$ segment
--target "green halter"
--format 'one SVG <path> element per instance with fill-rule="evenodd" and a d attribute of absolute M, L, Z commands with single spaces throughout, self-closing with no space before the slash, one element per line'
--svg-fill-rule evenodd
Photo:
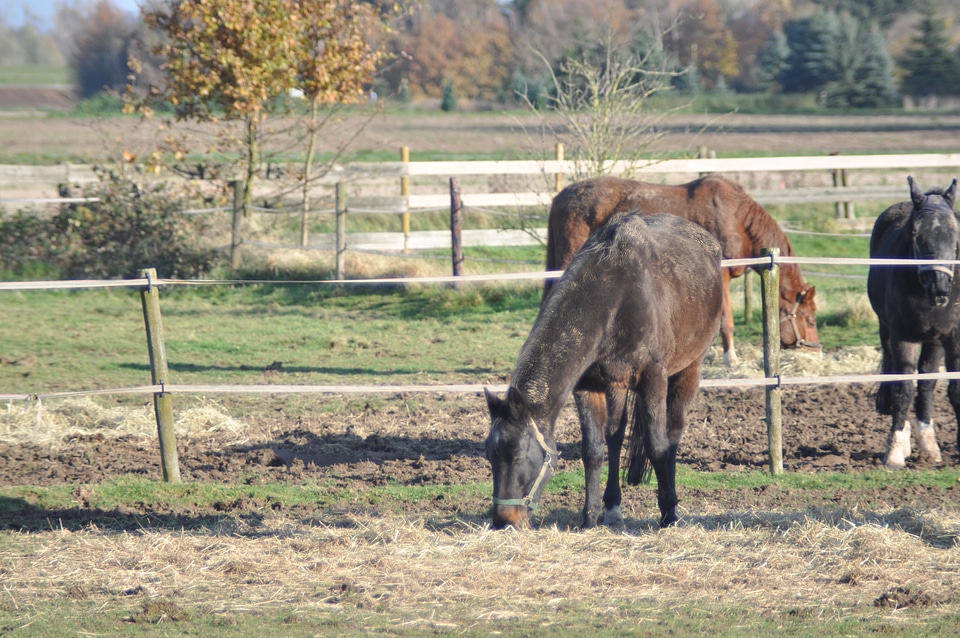
<path fill-rule="evenodd" d="M 549 469 L 553 469 L 552 458 L 557 455 L 557 451 L 547 444 L 543 435 L 531 417 L 529 422 L 534 431 L 536 439 L 540 446 L 546 453 L 544 461 L 539 473 L 528 494 L 522 498 L 512 499 L 500 499 L 494 496 L 493 501 L 494 505 L 515 506 L 525 506 L 532 510 L 537 508 L 537 504 L 532 502 L 533 495 L 536 493 L 546 476 Z"/>

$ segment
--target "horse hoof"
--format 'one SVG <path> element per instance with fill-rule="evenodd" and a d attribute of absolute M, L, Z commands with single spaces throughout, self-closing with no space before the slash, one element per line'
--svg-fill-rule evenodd
<path fill-rule="evenodd" d="M 728 367 L 733 367 L 739 364 L 739 358 L 735 352 L 731 350 L 723 354 L 723 361 L 724 365 Z"/>
<path fill-rule="evenodd" d="M 917 435 L 921 456 L 935 463 L 942 463 L 942 458 L 941 453 L 936 438 L 935 429 L 933 423 L 929 423 L 919 422 Z"/>
<path fill-rule="evenodd" d="M 615 506 L 605 511 L 603 518 L 604 525 L 611 527 L 623 527 L 624 523 L 620 506 Z"/>
<path fill-rule="evenodd" d="M 670 513 L 668 514 L 664 514 L 660 520 L 659 525 L 662 528 L 666 528 L 675 525 L 679 519 L 675 513 Z"/>
<path fill-rule="evenodd" d="M 909 441 L 909 435 L 905 435 L 904 430 L 892 432 L 888 444 L 888 449 L 883 463 L 886 468 L 892 470 L 900 470 L 905 468 L 905 461 L 904 448 L 902 439 L 906 437 Z"/>

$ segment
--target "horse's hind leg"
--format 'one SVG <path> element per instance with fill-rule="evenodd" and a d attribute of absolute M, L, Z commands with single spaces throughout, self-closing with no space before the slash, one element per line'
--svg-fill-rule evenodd
<path fill-rule="evenodd" d="M 583 510 L 583 527 L 588 528 L 596 526 L 601 516 L 600 485 L 600 472 L 603 460 L 605 426 L 607 418 L 606 396 L 600 392 L 578 390 L 573 394 L 579 417 L 582 437 L 582 458 L 585 474 L 585 502 Z"/>
<path fill-rule="evenodd" d="M 917 419 L 917 424 L 916 434 L 920 449 L 920 454 L 928 460 L 937 463 L 941 462 L 942 458 L 936 438 L 935 426 L 932 419 L 933 403 L 933 394 L 936 384 L 936 380 L 918 381 L 915 402 L 915 411 Z M 934 373 L 938 371 L 942 360 L 943 348 L 939 341 L 922 344 L 918 365 L 918 373 Z"/>
<path fill-rule="evenodd" d="M 734 327 L 731 292 L 730 289 L 732 273 L 730 268 L 722 268 L 722 300 L 720 333 L 723 349 L 723 361 L 726 366 L 734 366 L 738 364 L 739 360 L 735 349 L 734 338 Z"/>

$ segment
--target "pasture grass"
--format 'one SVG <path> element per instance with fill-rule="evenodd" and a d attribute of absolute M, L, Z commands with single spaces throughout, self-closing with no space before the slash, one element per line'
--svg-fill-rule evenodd
<path fill-rule="evenodd" d="M 208 517 L 188 526 L 144 518 L 139 529 L 114 530 L 104 509 L 104 527 L 60 528 L 53 519 L 49 531 L 0 532 L 0 569 L 4 575 L 4 596 L 0 597 L 0 632 L 35 636 L 92 633 L 115 635 L 262 635 L 265 626 L 284 635 L 564 635 L 684 635 L 751 636 L 768 633 L 796 636 L 847 635 L 954 635 L 960 616 L 957 531 L 960 526 L 955 510 L 870 512 L 837 508 L 811 508 L 805 511 L 707 512 L 662 531 L 651 518 L 629 519 L 626 530 L 596 529 L 572 533 L 553 524 L 519 532 L 494 532 L 468 512 L 423 518 L 395 512 L 381 501 L 373 514 L 360 496 L 342 495 L 363 507 L 343 507 L 323 520 L 297 514 L 295 486 L 272 486 L 261 491 L 221 486 L 186 495 L 182 486 L 168 486 L 125 477 L 106 486 L 82 486 L 84 497 L 109 507 L 117 496 L 98 492 L 127 491 L 117 503 L 156 499 L 156 507 L 180 499 L 227 501 L 258 498 L 290 499 L 279 510 L 260 500 L 257 517 Z M 2 503 L 40 499 L 35 491 L 3 489 Z M 44 507 L 78 507 L 61 490 Z M 390 499 L 416 499 L 416 492 Z"/>

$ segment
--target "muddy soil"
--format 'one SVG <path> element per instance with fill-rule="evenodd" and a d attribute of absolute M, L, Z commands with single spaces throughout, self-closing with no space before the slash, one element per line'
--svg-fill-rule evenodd
<path fill-rule="evenodd" d="M 179 439 L 179 463 L 184 481 L 238 485 L 283 481 L 327 484 L 363 492 L 373 486 L 396 482 L 408 485 L 456 485 L 490 480 L 490 470 L 482 448 L 488 425 L 483 398 L 441 397 L 425 399 L 415 411 L 400 407 L 295 419 L 279 418 L 248 423 L 242 432 Z M 284 508 L 283 503 L 261 503 L 248 499 L 206 507 L 131 506 L 104 511 L 89 506 L 86 486 L 128 474 L 159 480 L 162 476 L 156 439 L 133 437 L 115 439 L 94 435 L 68 441 L 59 446 L 0 444 L 0 485 L 75 485 L 76 508 L 53 512 L 36 507 L 0 521 L 2 528 L 49 529 L 49 525 L 119 527 L 150 525 L 184 527 L 209 525 L 227 515 L 256 521 L 265 508 Z M 869 387 L 852 385 L 790 387 L 783 390 L 784 469 L 790 473 L 859 472 L 880 467 L 888 428 L 887 418 L 875 414 Z M 764 394 L 760 389 L 704 389 L 691 409 L 678 461 L 700 471 L 727 473 L 768 468 Z M 960 483 L 946 489 L 919 484 L 902 488 L 880 486 L 867 490 L 792 490 L 778 486 L 750 489 L 680 490 L 681 510 L 690 518 L 705 512 L 804 510 L 826 506 L 865 510 L 911 507 L 960 507 Z M 448 499 L 399 505 L 410 516 L 459 517 L 482 522 L 488 514 L 489 500 L 480 497 L 457 502 Z M 579 428 L 572 402 L 563 412 L 557 426 L 561 470 L 581 468 Z M 944 464 L 954 467 L 959 463 L 955 421 L 942 387 L 937 390 L 935 417 Z M 543 521 L 578 526 L 583 495 L 579 491 L 545 496 Z M 624 510 L 641 519 L 656 516 L 656 498 L 650 486 L 625 488 Z M 343 513 L 302 507 L 292 514 L 318 520 Z M 915 456 L 909 460 L 907 473 L 936 466 Z"/>

